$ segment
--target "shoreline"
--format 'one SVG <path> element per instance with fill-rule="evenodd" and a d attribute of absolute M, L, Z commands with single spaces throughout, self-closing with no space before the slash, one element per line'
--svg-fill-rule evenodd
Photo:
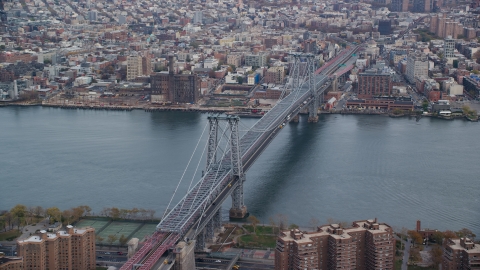
<path fill-rule="evenodd" d="M 225 107 L 185 107 L 163 106 L 110 106 L 89 105 L 71 104 L 64 105 L 60 104 L 30 103 L 6 103 L 0 103 L 0 107 L 29 107 L 38 106 L 52 108 L 56 108 L 74 110 L 78 109 L 81 110 L 96 110 L 119 111 L 125 111 L 142 110 L 146 112 L 161 112 L 174 111 L 189 112 L 212 113 L 226 113 L 230 115 L 237 115 L 242 118 L 260 118 L 264 115 L 259 114 L 242 112 L 235 114 L 235 108 Z M 478 122 L 478 118 L 471 118 L 463 115 L 446 117 L 429 114 L 423 114 L 419 115 L 413 114 L 404 114 L 396 115 L 386 112 L 374 112 L 352 111 L 347 112 L 343 111 L 322 111 L 318 113 L 318 115 L 325 114 L 357 115 L 378 115 L 387 116 L 392 118 L 417 117 L 417 121 L 421 118 L 426 117 L 449 120 L 461 119 L 472 122 Z M 272 107 L 264 108 L 265 109 L 269 109 Z"/>

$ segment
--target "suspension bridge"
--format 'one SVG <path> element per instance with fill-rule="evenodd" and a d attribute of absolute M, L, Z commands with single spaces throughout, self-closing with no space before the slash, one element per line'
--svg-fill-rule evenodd
<path fill-rule="evenodd" d="M 245 173 L 253 164 L 263 151 L 289 121 L 294 121 L 298 119 L 298 113 L 303 110 L 308 110 L 308 122 L 318 122 L 318 109 L 324 92 L 331 86 L 336 89 L 337 77 L 341 76 L 351 69 L 356 59 L 356 53 L 362 47 L 358 45 L 341 51 L 337 56 L 316 70 L 314 55 L 295 53 L 290 55 L 292 62 L 290 69 L 289 93 L 245 133 L 240 137 L 239 120 L 238 116 L 208 116 L 208 139 L 206 147 L 207 164 L 201 179 L 193 187 L 189 187 L 187 193 L 172 209 L 165 213 L 155 232 L 123 266 L 121 270 L 139 269 L 143 270 L 152 269 L 158 262 L 165 252 L 175 246 L 178 241 L 185 239 L 196 239 L 196 249 L 200 250 L 205 247 L 205 239 L 213 239 L 215 229 L 221 227 L 220 207 L 228 196 L 232 196 L 232 207 L 229 212 L 231 218 L 244 218 L 247 214 L 247 208 L 244 204 L 243 195 L 243 185 L 246 179 Z M 220 123 L 226 123 L 224 129 Z M 178 184 L 175 193 L 178 189 Z"/>

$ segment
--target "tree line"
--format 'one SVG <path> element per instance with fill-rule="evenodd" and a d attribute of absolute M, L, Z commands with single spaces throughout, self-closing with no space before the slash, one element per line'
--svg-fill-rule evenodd
<path fill-rule="evenodd" d="M 60 222 L 64 225 L 75 223 L 85 216 L 93 216 L 92 209 L 87 205 L 82 205 L 61 211 L 58 207 L 43 208 L 42 206 L 26 206 L 22 204 L 18 204 L 8 211 L 0 211 L 0 230 L 7 231 L 15 228 L 19 230 L 22 227 L 35 223 L 44 218 L 49 218 L 50 225 L 56 222 Z M 100 212 L 100 216 L 108 217 L 114 220 L 119 219 L 146 220 L 154 220 L 155 211 L 141 208 L 123 209 L 113 207 L 111 208 L 105 208 Z"/>
<path fill-rule="evenodd" d="M 446 240 L 451 239 L 456 239 L 465 237 L 469 238 L 474 242 L 476 235 L 472 231 L 464 227 L 462 230 L 456 231 L 447 230 L 443 232 L 441 231 L 437 231 L 433 232 L 431 236 L 427 239 L 423 239 L 421 234 L 415 230 L 409 230 L 407 233 L 410 238 L 412 242 L 413 247 L 417 246 L 417 248 L 412 248 L 410 252 L 411 256 L 414 261 L 420 261 L 421 259 L 420 252 L 421 248 L 418 248 L 424 243 L 428 242 L 432 242 L 432 247 L 429 252 L 432 260 L 432 265 L 436 270 L 442 262 L 443 254 L 443 250 L 442 246 Z"/>
<path fill-rule="evenodd" d="M 87 215 L 90 215 L 92 209 L 89 206 L 85 205 L 74 207 L 62 211 L 57 207 L 44 208 L 41 206 L 32 206 L 28 207 L 22 204 L 16 204 L 11 210 L 0 212 L 0 228 L 5 231 L 14 229 L 16 227 L 17 229 L 36 222 L 44 218 L 49 218 L 50 223 L 61 222 L 65 225 L 70 224 L 77 221 L 81 218 Z"/>
<path fill-rule="evenodd" d="M 154 220 L 155 210 L 139 208 L 125 209 L 113 207 L 112 208 L 104 207 L 100 213 L 100 216 L 108 217 L 113 219 L 114 220 L 120 219 L 143 220 Z"/>

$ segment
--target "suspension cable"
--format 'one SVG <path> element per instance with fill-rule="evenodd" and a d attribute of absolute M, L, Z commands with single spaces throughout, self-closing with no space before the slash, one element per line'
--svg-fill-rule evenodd
<path fill-rule="evenodd" d="M 205 131 L 208 125 L 208 123 L 207 123 L 204 128 L 200 137 L 190 158 L 182 175 L 179 181 L 171 198 L 164 213 L 162 217 L 162 221 L 163 220 L 165 216 L 176 193 L 182 181 L 187 170 L 194 155 L 202 138 Z"/>

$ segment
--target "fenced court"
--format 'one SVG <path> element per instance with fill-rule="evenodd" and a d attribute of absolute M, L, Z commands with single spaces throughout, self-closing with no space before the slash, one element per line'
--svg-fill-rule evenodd
<path fill-rule="evenodd" d="M 157 223 L 144 223 L 140 222 L 120 221 L 111 221 L 104 219 L 96 220 L 98 219 L 82 219 L 75 224 L 76 228 L 90 227 L 95 228 L 96 235 L 104 239 L 100 243 L 97 237 L 97 244 L 109 244 L 108 239 L 108 235 L 115 235 L 117 238 L 117 240 L 111 244 L 116 245 L 120 245 L 119 238 L 123 235 L 128 238 L 129 241 L 132 238 L 137 238 L 141 241 L 144 240 L 145 236 L 153 234 L 156 229 Z"/>
<path fill-rule="evenodd" d="M 157 224 L 144 224 L 133 236 L 132 238 L 138 238 L 140 242 L 141 241 L 142 241 L 145 236 L 153 234 L 153 232 L 155 232 Z"/>
<path fill-rule="evenodd" d="M 95 229 L 96 233 L 98 233 L 100 229 L 104 227 L 109 221 L 103 220 L 85 219 L 83 219 L 78 222 L 74 225 L 78 228 L 88 227 L 92 227 Z"/>
<path fill-rule="evenodd" d="M 97 235 L 105 239 L 101 242 L 103 243 L 107 243 L 107 239 L 109 235 L 114 235 L 117 237 L 117 241 L 116 241 L 112 244 L 116 245 L 120 244 L 118 240 L 122 234 L 126 237 L 127 237 L 131 234 L 138 228 L 142 225 L 141 223 L 125 222 L 112 222 L 112 223 L 108 225 L 105 229 L 98 233 Z"/>

